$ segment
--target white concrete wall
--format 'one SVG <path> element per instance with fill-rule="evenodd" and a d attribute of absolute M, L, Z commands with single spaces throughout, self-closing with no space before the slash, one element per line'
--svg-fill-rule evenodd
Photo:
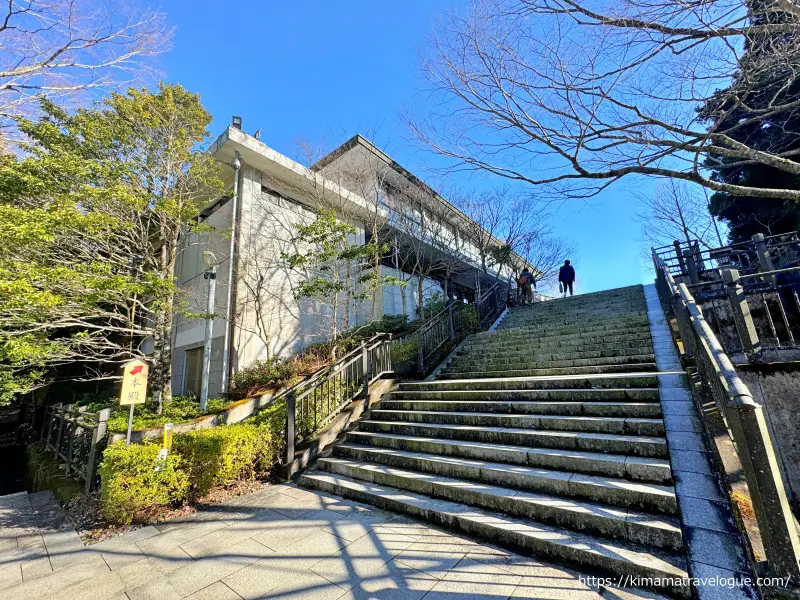
<path fill-rule="evenodd" d="M 382 271 L 383 275 L 401 278 L 408 282 L 405 287 L 406 307 L 406 313 L 410 322 L 418 317 L 418 277 L 412 277 L 393 268 L 383 266 Z M 382 286 L 382 306 L 384 315 L 398 315 L 403 314 L 402 288 L 398 285 Z M 444 293 L 441 284 L 437 281 L 426 278 L 423 284 L 423 297 L 425 301 L 437 292 Z"/>
<path fill-rule="evenodd" d="M 297 225 L 311 223 L 315 217 L 314 212 L 297 199 L 291 190 L 275 190 L 276 183 L 259 175 L 253 178 L 250 188 L 244 190 L 241 220 L 241 233 L 239 250 L 240 272 L 237 308 L 237 335 L 235 341 L 239 367 L 272 356 L 287 356 L 298 351 L 312 343 L 326 340 L 331 327 L 332 308 L 311 299 L 295 299 L 295 288 L 305 275 L 289 269 L 281 255 L 306 250 L 296 245 Z M 368 321 L 368 304 L 351 302 L 349 328 Z M 364 232 L 359 223 L 350 223 L 358 232 L 350 239 L 353 244 L 364 244 Z M 345 327 L 343 306 L 338 306 L 337 322 L 340 329 Z M 271 191 L 262 191 L 262 184 L 269 187 Z"/>

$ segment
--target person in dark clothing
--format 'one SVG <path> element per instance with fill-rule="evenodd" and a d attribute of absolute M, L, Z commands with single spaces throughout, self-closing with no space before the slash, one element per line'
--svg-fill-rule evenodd
<path fill-rule="evenodd" d="M 527 268 L 524 268 L 518 280 L 518 285 L 521 292 L 521 305 L 532 304 L 534 299 L 533 292 L 535 288 L 535 280 L 533 276 Z"/>
<path fill-rule="evenodd" d="M 573 295 L 573 285 L 576 278 L 575 270 L 571 265 L 569 260 L 565 260 L 564 265 L 560 268 L 558 280 L 561 288 L 563 289 L 563 296 L 566 297 L 567 291 L 568 289 L 571 296 Z"/>

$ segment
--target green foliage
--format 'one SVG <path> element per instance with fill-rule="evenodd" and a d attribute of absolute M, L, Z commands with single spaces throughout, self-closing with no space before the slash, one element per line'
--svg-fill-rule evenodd
<path fill-rule="evenodd" d="M 391 345 L 391 357 L 393 365 L 397 367 L 414 363 L 417 359 L 419 350 L 417 340 L 415 339 L 409 339 L 408 341 L 396 342 Z"/>
<path fill-rule="evenodd" d="M 255 361 L 235 373 L 231 379 L 229 394 L 231 398 L 246 398 L 269 389 L 279 387 L 295 378 L 297 374 L 297 362 L 273 357 L 266 360 Z"/>
<path fill-rule="evenodd" d="M 266 473 L 272 465 L 275 454 L 275 446 L 271 430 L 267 427 L 258 427 L 251 424 L 237 424 L 226 426 L 203 429 L 180 435 L 175 437 L 174 448 L 184 461 L 191 482 L 192 496 L 196 498 L 204 496 L 214 486 L 227 484 L 237 480 L 254 479 L 256 475 Z"/>
<path fill-rule="evenodd" d="M 422 308 L 421 315 L 424 318 L 431 318 L 443 310 L 447 304 L 447 300 L 441 291 L 436 291 L 426 299 Z"/>
<path fill-rule="evenodd" d="M 477 311 L 475 307 L 471 305 L 464 307 L 464 320 L 466 324 L 467 331 L 470 333 L 480 330 L 480 322 L 479 317 Z"/>
<path fill-rule="evenodd" d="M 796 110 L 775 111 L 778 106 L 790 107 L 800 98 L 800 78 L 782 54 L 784 45 L 797 43 L 789 40 L 790 35 L 777 28 L 782 24 L 795 21 L 791 13 L 778 10 L 755 11 L 751 14 L 752 25 L 763 25 L 766 20 L 777 29 L 771 34 L 754 35 L 747 40 L 740 61 L 740 72 L 733 76 L 731 88 L 717 91 L 698 111 L 701 118 L 711 125 L 717 133 L 723 132 L 736 143 L 744 144 L 752 150 L 794 160 L 800 147 L 800 117 Z M 715 192 L 710 198 L 709 212 L 729 225 L 728 237 L 731 243 L 750 241 L 753 234 L 760 233 L 768 235 L 800 231 L 800 204 L 789 200 Z M 747 161 L 740 158 L 708 153 L 703 166 L 712 171 L 712 180 L 735 185 L 766 189 L 799 189 L 800 177 L 786 170 L 769 166 L 759 160 Z"/>
<path fill-rule="evenodd" d="M 84 486 L 81 481 L 65 473 L 62 465 L 55 457 L 53 453 L 45 450 L 42 444 L 35 443 L 26 446 L 27 470 L 27 490 L 31 492 L 50 490 L 62 504 L 66 504 L 75 497 L 83 494 Z"/>
<path fill-rule="evenodd" d="M 105 449 L 99 469 L 101 480 L 101 497 L 103 514 L 112 522 L 119 524 L 128 524 L 134 521 L 145 521 L 149 512 L 156 508 L 178 505 L 186 499 L 189 488 L 189 477 L 183 466 L 183 461 L 180 455 L 171 452 L 163 462 L 156 459 L 160 448 L 155 444 L 133 444 L 127 447 L 124 442 L 118 442 Z"/>
<path fill-rule="evenodd" d="M 174 396 L 170 402 L 163 405 L 162 414 L 157 414 L 156 406 L 149 401 L 134 407 L 133 429 L 143 429 L 160 426 L 169 423 L 184 423 L 205 415 L 221 412 L 232 401 L 221 399 L 209 399 L 205 413 L 200 409 L 199 400 L 189 396 Z M 112 404 L 112 410 L 108 423 L 108 429 L 113 432 L 123 432 L 127 431 L 129 408 Z M 109 406 L 108 402 L 90 406 L 90 410 L 95 411 Z"/>
<path fill-rule="evenodd" d="M 219 165 L 203 150 L 211 115 L 202 107 L 199 97 L 176 85 L 161 84 L 157 90 L 130 89 L 126 94 L 113 94 L 90 108 L 68 112 L 48 101 L 42 103 L 42 118 L 36 121 L 20 120 L 19 129 L 28 138 L 21 158 L 0 156 L 0 283 L 0 402 L 46 383 L 55 369 L 69 363 L 73 369 L 64 378 L 82 378 L 117 374 L 121 360 L 139 356 L 140 341 L 152 335 L 157 345 L 168 335 L 176 290 L 174 272 L 179 233 L 210 197 L 223 190 Z M 163 372 L 171 358 L 157 347 L 151 379 L 156 385 L 169 385 Z"/>

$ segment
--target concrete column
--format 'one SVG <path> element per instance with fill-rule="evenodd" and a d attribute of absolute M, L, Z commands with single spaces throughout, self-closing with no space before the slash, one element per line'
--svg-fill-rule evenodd
<path fill-rule="evenodd" d="M 743 349 L 747 353 L 756 353 L 761 351 L 761 346 L 743 289 L 739 282 L 739 271 L 734 269 L 722 268 L 722 278 L 731 308 L 734 321 Z"/>
<path fill-rule="evenodd" d="M 752 236 L 752 240 L 754 244 L 758 258 L 761 272 L 769 272 L 774 270 L 774 266 L 763 234 L 757 233 Z M 776 279 L 774 275 L 768 275 L 763 278 L 765 283 L 772 285 L 775 285 Z"/>

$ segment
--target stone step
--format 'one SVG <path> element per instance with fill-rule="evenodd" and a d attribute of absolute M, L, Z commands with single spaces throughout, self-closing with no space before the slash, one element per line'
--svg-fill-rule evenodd
<path fill-rule="evenodd" d="M 428 400 L 474 400 L 515 401 L 519 400 L 538 401 L 546 400 L 563 401 L 616 401 L 659 402 L 659 393 L 657 388 L 625 388 L 615 389 L 611 388 L 597 389 L 588 388 L 574 389 L 532 389 L 528 390 L 510 389 L 478 389 L 407 390 L 403 389 L 389 393 L 388 397 L 392 400 L 405 399 Z M 458 383 L 466 380 L 460 379 L 448 380 Z"/>
<path fill-rule="evenodd" d="M 394 421 L 459 425 L 537 429 L 564 431 L 581 431 L 644 436 L 664 436 L 664 422 L 659 418 L 642 418 L 521 414 L 500 414 L 492 412 L 413 411 L 401 410 L 386 410 L 382 408 L 370 410 L 369 418 L 381 421 Z"/>
<path fill-rule="evenodd" d="M 661 407 L 659 403 L 651 402 L 642 403 L 630 402 L 591 402 L 587 403 L 572 401 L 559 402 L 547 401 L 528 401 L 512 402 L 475 400 L 471 401 L 447 400 L 394 400 L 389 398 L 381 401 L 377 408 L 384 410 L 401 411 L 431 411 L 465 413 L 471 412 L 511 414 L 585 416 L 655 418 L 661 418 Z"/>
<path fill-rule="evenodd" d="M 571 529 L 677 551 L 682 548 L 680 523 L 672 516 L 643 512 L 624 506 L 610 505 L 596 501 L 573 499 L 584 497 L 573 491 L 560 495 L 556 489 L 561 485 L 566 489 L 573 486 L 563 480 L 567 474 L 553 472 L 556 476 L 549 480 L 546 476 L 527 478 L 527 471 L 540 473 L 535 469 L 518 467 L 509 472 L 507 465 L 450 459 L 391 450 L 342 445 L 337 448 L 337 458 L 319 459 L 318 469 L 332 473 L 473 506 Z M 631 501 L 638 494 L 630 490 L 629 495 Z M 571 476 L 579 480 L 585 476 Z M 638 487 L 642 484 L 627 484 Z"/>
<path fill-rule="evenodd" d="M 622 323 L 627 320 L 639 322 L 644 311 L 636 309 L 623 310 L 617 309 L 592 309 L 580 312 L 574 312 L 570 311 L 561 313 L 519 315 L 511 312 L 498 324 L 498 328 L 507 329 L 515 326 L 528 327 L 556 327 L 562 325 L 585 324 L 610 321 Z M 505 328 L 501 327 L 505 324 Z"/>
<path fill-rule="evenodd" d="M 465 345 L 457 354 L 469 354 L 475 352 L 501 352 L 505 355 L 536 352 L 545 354 L 556 351 L 561 352 L 579 352 L 595 350 L 604 350 L 622 348 L 628 349 L 644 348 L 652 353 L 652 344 L 649 337 L 636 336 L 641 339 L 616 341 L 607 338 L 603 341 L 589 341 L 577 340 L 573 342 L 554 338 L 545 342 L 532 337 L 512 341 L 504 340 L 495 344 L 483 343 Z"/>
<path fill-rule="evenodd" d="M 678 554 L 563 529 L 493 511 L 481 510 L 461 503 L 442 500 L 433 500 L 427 496 L 329 473 L 315 471 L 303 474 L 300 478 L 300 485 L 324 491 L 422 519 L 514 549 L 522 549 L 535 555 L 601 570 L 619 576 L 633 576 L 666 582 L 670 585 L 660 590 L 684 598 L 691 598 L 691 588 L 680 583 L 688 577 L 684 558 Z"/>
<path fill-rule="evenodd" d="M 628 363 L 604 365 L 573 367 L 538 368 L 482 371 L 473 371 L 468 374 L 472 377 L 481 378 L 504 377 L 555 376 L 566 376 L 600 374 L 633 372 L 631 371 L 657 371 L 656 362 L 643 362 L 641 363 Z M 456 368 L 445 367 L 440 373 L 439 379 L 463 379 L 465 372 L 459 372 Z"/>
<path fill-rule="evenodd" d="M 399 421 L 382 421 L 370 419 L 359 422 L 359 430 L 378 433 L 429 437 L 543 448 L 575 450 L 615 454 L 622 454 L 650 458 L 667 458 L 667 448 L 666 441 L 663 437 L 625 435 L 574 431 L 543 430 L 520 428 L 459 425 L 435 423 L 419 423 Z"/>
<path fill-rule="evenodd" d="M 528 357 L 521 357 L 508 359 L 501 356 L 489 356 L 479 357 L 475 356 L 455 357 L 448 369 L 468 372 L 476 370 L 510 369 L 561 368 L 579 366 L 583 367 L 622 364 L 649 363 L 655 362 L 655 354 L 649 353 L 640 355 L 630 354 L 620 354 L 613 356 L 603 356 L 591 358 L 585 355 L 571 354 L 564 354 L 557 358 L 553 355 L 547 356 L 539 356 L 532 354 Z"/>
<path fill-rule="evenodd" d="M 658 379 L 656 375 L 644 373 L 631 373 L 618 375 L 606 375 L 554 378 L 510 378 L 499 381 L 492 379 L 467 379 L 456 381 L 440 381 L 404 382 L 399 385 L 399 390 L 406 391 L 475 390 L 479 389 L 492 390 L 581 389 L 616 389 L 639 388 L 658 388 Z"/>
<path fill-rule="evenodd" d="M 566 312 L 561 315 L 553 315 L 557 319 L 562 318 L 569 321 L 569 325 L 579 325 L 595 327 L 605 325 L 617 326 L 627 323 L 640 325 L 646 318 L 646 310 L 633 310 L 604 315 L 597 319 L 595 314 L 585 313 L 578 319 L 571 318 L 575 313 Z M 501 328 L 504 323 L 512 323 L 519 327 L 535 327 L 547 322 L 546 315 L 540 314 L 542 320 L 537 320 L 537 314 L 535 309 L 524 312 L 517 312 L 512 308 L 497 326 Z M 497 333 L 496 329 L 492 332 L 482 332 L 487 338 L 489 333 Z M 505 328 L 510 330 L 514 326 Z"/>
<path fill-rule="evenodd" d="M 647 355 L 653 357 L 653 347 L 649 344 L 632 347 L 613 348 L 606 345 L 600 346 L 588 346 L 580 350 L 563 350 L 557 347 L 547 348 L 528 348 L 523 344 L 516 346 L 511 346 L 507 352 L 500 348 L 480 350 L 474 349 L 456 355 L 455 360 L 469 362 L 479 362 L 483 361 L 512 363 L 529 361 L 540 362 L 550 361 L 589 360 L 618 357 Z"/>
<path fill-rule="evenodd" d="M 429 474 L 504 487 L 515 495 L 516 490 L 532 491 L 567 498 L 576 498 L 621 507 L 647 511 L 663 516 L 677 514 L 677 503 L 673 487 L 586 474 L 579 474 L 531 467 L 513 466 L 503 463 L 467 459 L 369 446 L 342 444 L 336 446 L 333 457 L 319 458 L 318 468 L 329 471 L 334 463 L 349 462 L 359 463 L 361 468 L 371 468 L 374 463 L 407 471 L 413 471 L 417 484 L 413 487 L 399 486 L 389 480 L 376 482 L 426 494 L 434 480 Z M 352 473 L 340 472 L 345 475 L 357 476 Z M 497 505 L 483 507 L 497 509 Z"/>
<path fill-rule="evenodd" d="M 574 322 L 594 317 L 605 317 L 618 318 L 641 315 L 644 311 L 641 306 L 625 302 L 607 303 L 597 305 L 586 305 L 569 310 L 561 308 L 550 310 L 544 307 L 537 310 L 535 307 L 530 309 L 526 308 L 518 310 L 511 309 L 506 318 L 523 322 L 537 323 L 562 321 Z"/>
<path fill-rule="evenodd" d="M 563 324 L 556 326 L 549 324 L 536 324 L 527 322 L 519 323 L 503 320 L 495 331 L 491 332 L 474 334 L 474 339 L 480 340 L 492 337 L 486 333 L 498 335 L 514 334 L 541 337 L 549 335 L 563 335 L 587 333 L 609 332 L 630 333 L 640 333 L 649 327 L 645 317 L 625 317 L 627 318 L 599 319 L 590 323 L 583 322 Z"/>
<path fill-rule="evenodd" d="M 568 472 L 600 475 L 666 485 L 673 483 L 669 461 L 661 459 L 546 448 L 540 448 L 438 438 L 384 434 L 357 430 L 346 433 L 345 442 L 361 445 L 367 445 L 471 459 L 497 461 L 509 464 L 529 466 Z"/>
<path fill-rule="evenodd" d="M 617 334 L 604 331 L 593 334 L 563 336 L 557 335 L 552 335 L 536 337 L 531 335 L 523 334 L 508 337 L 498 334 L 495 340 L 491 338 L 479 340 L 468 338 L 463 347 L 466 351 L 472 348 L 499 348 L 512 347 L 518 343 L 526 343 L 536 345 L 552 344 L 556 345 L 570 345 L 587 344 L 596 342 L 601 343 L 607 342 L 612 343 L 616 340 L 624 342 L 631 342 L 638 341 L 650 343 L 652 338 L 648 331 L 641 332 Z"/>

